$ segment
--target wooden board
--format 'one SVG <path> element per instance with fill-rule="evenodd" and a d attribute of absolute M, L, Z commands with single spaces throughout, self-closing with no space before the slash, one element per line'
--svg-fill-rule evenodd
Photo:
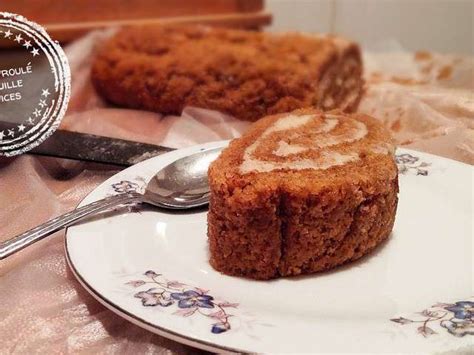
<path fill-rule="evenodd" d="M 76 23 L 87 22 L 128 20 L 155 17 L 199 16 L 204 15 L 223 14 L 249 12 L 257 12 L 263 10 L 263 0 L 258 0 L 12 0 L 2 2 L 0 10 L 20 14 L 33 21 L 40 23 Z"/>
<path fill-rule="evenodd" d="M 269 13 L 261 12 L 260 13 L 244 14 L 215 15 L 199 16 L 186 16 L 162 18 L 153 18 L 133 20 L 106 21 L 71 23 L 44 24 L 46 29 L 53 39 L 63 42 L 67 42 L 84 34 L 91 30 L 109 27 L 132 26 L 136 26 L 178 24 L 205 24 L 215 26 L 252 29 L 260 29 L 262 26 L 270 24 L 272 18 Z"/>
<path fill-rule="evenodd" d="M 52 0 L 15 0 L 2 3 L 2 11 L 20 14 L 31 20 L 39 23 L 46 28 L 51 37 L 61 42 L 68 42 L 92 30 L 108 27 L 163 24 L 200 23 L 216 26 L 236 27 L 250 29 L 260 29 L 264 26 L 270 24 L 272 20 L 271 14 L 263 11 L 264 4 L 262 0 L 120 0 L 68 0 L 64 1 Z M 11 41 L 6 42 L 0 40 L 0 47 L 11 47 Z"/>

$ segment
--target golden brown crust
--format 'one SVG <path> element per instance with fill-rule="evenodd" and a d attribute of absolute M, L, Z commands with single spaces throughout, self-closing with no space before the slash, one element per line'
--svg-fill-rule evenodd
<path fill-rule="evenodd" d="M 350 131 L 344 125 L 352 120 L 364 123 L 368 132 L 362 139 L 284 157 L 268 155 L 267 149 L 275 150 L 275 143 L 291 136 L 292 132 L 298 132 L 298 128 L 273 133 L 258 141 L 283 115 L 268 116 L 257 122 L 242 138 L 232 141 L 229 146 L 211 166 L 209 170 L 211 197 L 208 218 L 208 233 L 210 249 L 210 261 L 214 268 L 226 274 L 262 279 L 302 274 L 325 270 L 365 255 L 389 236 L 393 226 L 397 203 L 398 183 L 397 168 L 390 150 L 382 151 L 376 147 L 386 147 L 390 139 L 389 134 L 376 120 L 364 115 L 344 115 L 340 112 L 330 112 L 340 117 L 338 127 L 334 129 L 334 136 L 341 136 L 343 130 Z M 358 159 L 324 169 L 277 169 L 266 172 L 252 171 L 243 173 L 242 168 L 246 152 L 257 140 L 259 147 L 253 152 L 261 159 L 282 164 L 289 161 L 307 158 L 318 160 L 318 155 L 334 152 L 344 154 L 357 153 Z M 311 114 L 321 117 L 321 111 L 306 109 L 293 112 L 296 116 Z M 298 133 L 298 139 L 303 143 L 312 123 L 307 123 L 302 133 Z"/>
<path fill-rule="evenodd" d="M 213 109 L 230 114 L 241 119 L 254 121 L 265 115 L 290 111 L 297 108 L 319 106 L 325 109 L 339 108 L 350 111 L 356 108 L 362 89 L 362 68 L 359 48 L 353 43 L 332 37 L 310 36 L 298 34 L 275 35 L 263 33 L 195 26 L 180 27 L 153 27 L 124 29 L 109 41 L 100 51 L 93 65 L 92 78 L 99 93 L 113 103 L 124 106 L 151 110 L 167 114 L 180 114 L 185 105 Z"/>

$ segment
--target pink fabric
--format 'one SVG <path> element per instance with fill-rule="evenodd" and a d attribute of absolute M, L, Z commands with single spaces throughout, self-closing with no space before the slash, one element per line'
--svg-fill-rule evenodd
<path fill-rule="evenodd" d="M 63 353 L 67 352 L 90 353 L 196 353 L 196 350 L 152 334 L 129 323 L 104 308 L 83 290 L 70 273 L 65 262 L 63 247 L 64 231 L 45 240 L 0 263 L 0 342 L 4 353 Z M 366 53 L 365 57 L 368 86 L 366 95 L 361 103 L 360 110 L 381 119 L 392 131 L 397 142 L 415 148 L 474 164 L 474 136 L 473 63 L 472 58 L 461 58 L 450 56 L 415 56 L 411 53 L 375 54 Z M 73 92 L 67 117 L 63 121 L 63 128 L 176 147 L 181 147 L 209 141 L 238 137 L 249 124 L 215 112 L 187 107 L 181 117 L 164 117 L 154 113 L 108 107 L 94 92 L 89 79 L 90 62 L 95 44 L 107 33 L 96 32 L 68 47 L 67 51 L 73 74 Z M 74 208 L 82 198 L 101 182 L 115 173 L 118 169 L 103 165 L 23 155 L 15 158 L 0 158 L 0 241 L 9 238 L 48 219 Z"/>

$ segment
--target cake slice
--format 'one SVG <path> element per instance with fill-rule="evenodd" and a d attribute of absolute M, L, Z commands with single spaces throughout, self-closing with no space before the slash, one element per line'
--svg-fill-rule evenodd
<path fill-rule="evenodd" d="M 310 273 L 329 269 L 367 254 L 388 237 L 393 227 L 397 205 L 398 177 L 390 137 L 382 125 L 373 118 L 360 114 L 345 114 L 340 111 L 323 112 L 315 109 L 305 109 L 263 118 L 253 125 L 243 137 L 232 141 L 210 168 L 208 174 L 211 194 L 208 218 L 208 234 L 211 266 L 226 274 L 261 279 Z"/>
<path fill-rule="evenodd" d="M 348 111 L 355 110 L 359 101 L 363 87 L 361 58 L 359 47 L 354 43 L 337 37 L 309 35 L 295 33 L 275 34 L 199 26 L 148 26 L 141 28 L 126 28 L 105 43 L 95 59 L 92 70 L 92 79 L 98 92 L 109 101 L 121 106 L 151 110 L 165 114 L 180 114 L 184 107 L 192 106 L 216 110 L 243 120 L 254 121 L 266 115 L 290 111 L 299 108 L 314 106 L 327 110 L 337 108 Z"/>

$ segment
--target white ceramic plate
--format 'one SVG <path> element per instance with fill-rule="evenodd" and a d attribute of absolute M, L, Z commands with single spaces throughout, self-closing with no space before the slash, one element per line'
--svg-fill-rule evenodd
<path fill-rule="evenodd" d="M 400 172 L 399 204 L 395 226 L 391 238 L 373 253 L 359 261 L 332 271 L 309 276 L 268 281 L 255 281 L 222 275 L 211 268 L 208 262 L 206 227 L 206 211 L 172 214 L 150 208 L 142 208 L 85 223 L 68 229 L 66 240 L 66 253 L 71 268 L 84 287 L 104 305 L 134 323 L 158 334 L 207 350 L 277 353 L 298 352 L 382 353 L 387 352 L 438 352 L 469 349 L 474 339 L 473 267 L 472 220 L 472 167 L 455 161 L 399 148 L 397 155 Z M 228 142 L 217 142 L 172 152 L 146 161 L 124 170 L 101 185 L 84 200 L 81 205 L 130 189 L 141 189 L 158 170 L 176 159 L 206 148 L 224 146 Z"/>

